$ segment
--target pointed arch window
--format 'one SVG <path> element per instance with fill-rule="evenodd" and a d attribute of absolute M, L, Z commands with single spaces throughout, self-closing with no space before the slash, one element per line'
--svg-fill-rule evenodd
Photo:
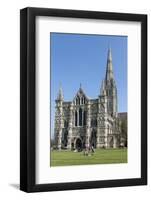
<path fill-rule="evenodd" d="M 83 116 L 83 124 L 85 127 L 86 123 L 86 111 L 84 111 Z"/>
<path fill-rule="evenodd" d="M 76 106 L 78 103 L 78 98 L 76 98 Z"/>
<path fill-rule="evenodd" d="M 80 107 L 79 112 L 79 126 L 82 126 L 82 109 Z"/>
<path fill-rule="evenodd" d="M 75 111 L 75 126 L 77 126 L 77 111 Z"/>
<path fill-rule="evenodd" d="M 86 111 L 83 111 L 81 107 L 80 109 L 75 111 L 75 126 L 85 126 L 86 124 L 86 114 L 87 116 Z"/>
<path fill-rule="evenodd" d="M 82 97 L 82 104 L 85 104 L 85 97 Z"/>
<path fill-rule="evenodd" d="M 80 103 L 80 99 L 78 95 L 76 98 L 76 105 L 79 105 Z"/>

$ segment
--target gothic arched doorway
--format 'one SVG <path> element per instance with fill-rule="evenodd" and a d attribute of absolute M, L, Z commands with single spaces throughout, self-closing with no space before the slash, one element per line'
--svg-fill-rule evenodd
<path fill-rule="evenodd" d="M 67 144 L 68 140 L 67 142 L 68 138 L 68 131 L 66 131 L 63 133 L 62 142 L 62 146 L 63 148 L 67 147 Z"/>
<path fill-rule="evenodd" d="M 81 151 L 82 149 L 82 145 L 83 147 L 82 142 L 83 141 L 79 138 L 77 138 L 76 141 L 75 146 L 78 151 Z"/>
<path fill-rule="evenodd" d="M 95 149 L 96 147 L 96 131 L 94 129 L 91 134 L 90 145 L 94 147 Z"/>
<path fill-rule="evenodd" d="M 109 141 L 108 144 L 110 145 L 107 145 L 111 148 L 113 148 L 113 137 L 109 137 Z"/>

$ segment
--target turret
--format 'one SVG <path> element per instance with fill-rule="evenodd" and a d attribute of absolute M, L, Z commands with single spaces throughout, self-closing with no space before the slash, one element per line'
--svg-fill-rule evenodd
<path fill-rule="evenodd" d="M 63 95 L 62 87 L 60 86 L 58 94 L 56 100 L 56 109 L 57 111 L 55 117 L 56 129 L 55 127 L 56 136 L 56 140 L 57 148 L 60 149 L 61 149 L 62 132 L 63 124 L 63 98 L 64 100 Z"/>
<path fill-rule="evenodd" d="M 105 84 L 103 79 L 101 86 L 101 89 L 100 94 L 101 92 L 101 96 L 105 96 L 106 95 Z"/>
<path fill-rule="evenodd" d="M 58 95 L 56 100 L 63 101 L 64 97 L 63 98 L 63 93 L 61 85 L 60 84 Z"/>

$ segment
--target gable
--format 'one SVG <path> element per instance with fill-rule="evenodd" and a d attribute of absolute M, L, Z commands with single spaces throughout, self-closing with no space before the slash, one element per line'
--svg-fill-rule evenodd
<path fill-rule="evenodd" d="M 76 104 L 85 104 L 89 99 L 84 92 L 82 88 L 80 88 L 76 94 L 76 95 L 73 100 L 75 103 Z"/>

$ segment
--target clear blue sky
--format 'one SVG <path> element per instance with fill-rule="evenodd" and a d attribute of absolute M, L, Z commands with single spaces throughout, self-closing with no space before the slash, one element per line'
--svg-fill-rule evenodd
<path fill-rule="evenodd" d="M 117 87 L 118 97 L 118 112 L 127 112 L 127 36 L 116 36 L 96 35 L 74 34 L 54 33 L 50 33 L 50 42 L 51 53 L 50 57 L 51 73 L 51 126 L 53 130 L 54 124 L 55 100 L 57 96 L 59 88 L 60 82 L 62 85 L 64 96 L 65 101 L 72 101 L 75 95 L 78 90 L 81 82 L 83 89 L 88 97 L 93 98 L 97 98 L 100 93 L 101 82 L 105 77 L 108 47 L 110 46 L 112 50 L 113 67 L 114 75 Z"/>

